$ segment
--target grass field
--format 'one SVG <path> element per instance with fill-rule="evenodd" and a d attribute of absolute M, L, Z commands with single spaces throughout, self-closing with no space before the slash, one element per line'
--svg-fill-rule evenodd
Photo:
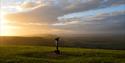
<path fill-rule="evenodd" d="M 98 49 L 94 49 L 78 48 L 69 48 L 63 47 L 65 48 L 60 48 L 61 52 L 61 55 L 57 55 L 52 52 L 56 49 L 54 47 L 40 46 L 0 46 L 0 63 L 125 63 L 125 50 L 110 50 Z"/>

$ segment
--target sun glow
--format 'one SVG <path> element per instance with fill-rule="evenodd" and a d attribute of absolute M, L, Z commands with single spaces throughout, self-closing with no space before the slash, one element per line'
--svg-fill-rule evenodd
<path fill-rule="evenodd" d="M 7 23 L 6 19 L 4 19 L 4 17 L 5 13 L 1 11 L 0 20 L 0 36 L 10 36 L 12 33 L 10 29 L 8 28 L 11 26 L 7 25 Z"/>

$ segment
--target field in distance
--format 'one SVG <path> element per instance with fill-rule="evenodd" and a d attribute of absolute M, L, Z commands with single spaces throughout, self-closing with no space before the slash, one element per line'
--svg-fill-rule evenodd
<path fill-rule="evenodd" d="M 73 35 L 69 36 L 63 35 L 65 36 L 60 36 L 60 39 L 59 46 L 66 47 L 70 47 L 85 48 L 90 48 L 105 49 L 116 49 L 114 50 L 118 49 L 121 50 L 125 50 L 125 45 L 124 47 L 125 41 L 125 35 L 89 35 L 91 36 L 87 35 Z M 55 46 L 55 42 L 54 39 L 58 36 L 52 35 L 44 35 L 46 36 L 42 35 L 44 36 L 32 37 L 20 37 L 16 36 L 18 37 L 14 36 L 0 36 L 0 45 L 27 45 L 42 46 Z"/>
<path fill-rule="evenodd" d="M 74 48 L 62 47 L 60 48 L 61 52 L 61 54 L 59 55 L 54 54 L 53 52 L 55 49 L 55 47 L 39 46 L 0 46 L 0 63 L 125 63 L 125 50 L 113 50 L 97 49 L 81 48 Z"/>

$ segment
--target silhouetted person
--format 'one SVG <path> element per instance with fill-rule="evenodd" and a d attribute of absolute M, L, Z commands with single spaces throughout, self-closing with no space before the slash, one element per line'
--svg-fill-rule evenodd
<path fill-rule="evenodd" d="M 55 37 L 56 48 L 55 52 L 56 54 L 60 54 L 60 50 L 58 49 L 59 41 L 60 38 L 58 36 L 56 39 Z"/>

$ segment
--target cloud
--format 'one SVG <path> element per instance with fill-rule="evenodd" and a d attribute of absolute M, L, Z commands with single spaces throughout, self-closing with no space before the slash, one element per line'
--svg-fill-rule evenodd
<path fill-rule="evenodd" d="M 64 25 L 76 24 L 80 22 L 78 21 L 71 21 L 67 22 L 61 22 L 52 24 L 52 25 L 57 26 L 63 26 L 61 25 L 65 26 Z"/>
<path fill-rule="evenodd" d="M 25 2 L 21 4 L 20 7 L 24 9 L 31 8 L 35 7 L 35 6 L 39 5 L 39 4 L 32 2 Z"/>
<path fill-rule="evenodd" d="M 48 0 L 49 1 L 42 0 L 44 1 L 40 0 L 42 1 L 38 4 L 38 1 L 33 3 L 34 2 L 27 2 L 27 1 L 21 4 L 21 8 L 29 8 L 36 7 L 33 9 L 31 9 L 27 11 L 23 12 L 16 13 L 12 14 L 8 14 L 6 18 L 9 20 L 14 21 L 18 21 L 16 20 L 20 21 L 24 21 L 28 22 L 26 21 L 34 22 L 35 20 L 35 22 L 39 21 L 37 22 L 49 23 L 53 23 L 57 22 L 57 18 L 60 16 L 64 16 L 63 15 L 71 13 L 76 12 L 84 11 L 92 9 L 99 7 L 100 3 L 100 0 L 90 0 L 86 1 L 82 0 L 79 1 L 79 0 L 78 1 L 74 0 L 64 0 L 66 1 L 62 0 L 57 0 L 59 1 L 55 0 L 50 0 L 52 1 Z M 41 6 L 37 6 L 39 5 L 41 4 Z M 43 3 L 44 5 L 44 6 L 42 5 Z"/>
<path fill-rule="evenodd" d="M 46 24 L 50 23 L 54 23 L 57 22 L 57 18 L 60 16 L 62 16 L 69 13 L 83 11 L 83 10 L 87 10 L 89 7 L 89 9 L 93 7 L 94 5 L 96 8 L 96 3 L 97 5 L 96 1 L 92 1 L 84 2 L 83 3 L 77 2 L 74 8 L 70 9 L 67 9 L 68 6 L 72 5 L 77 1 L 72 2 L 68 2 L 71 4 L 65 3 L 69 0 L 65 1 L 62 0 L 56 1 L 55 0 L 51 1 L 50 0 L 44 3 L 46 4 L 45 6 L 41 5 L 37 7 L 36 7 L 37 5 L 37 4 L 30 2 L 25 2 L 21 5 L 23 9 L 24 8 L 30 8 L 35 7 L 35 8 L 24 12 L 15 13 L 6 15 L 6 19 L 10 20 L 11 21 L 18 21 L 16 20 L 23 22 L 21 21 L 28 22 L 37 22 L 48 23 Z M 45 2 L 41 3 L 42 4 Z M 56 2 L 58 3 L 55 3 Z M 66 4 L 68 5 L 65 5 Z M 88 4 L 90 5 L 87 5 Z M 82 7 L 84 8 L 81 8 Z"/>
<path fill-rule="evenodd" d="M 117 0 L 119 1 L 112 0 L 107 1 L 110 2 L 108 3 L 114 6 L 114 5 L 117 6 L 115 5 L 120 5 L 125 4 L 125 1 L 123 0 Z"/>
<path fill-rule="evenodd" d="M 125 35 L 125 24 L 124 26 L 125 22 L 124 19 L 125 21 L 125 11 L 118 11 L 116 12 L 117 11 L 110 13 L 104 13 L 91 16 L 86 16 L 75 18 L 77 17 L 73 18 L 68 18 L 63 20 L 65 21 L 60 21 L 64 24 L 62 25 L 58 25 L 58 28 L 56 25 L 55 28 L 60 29 L 66 29 L 71 30 L 77 33 L 97 33 L 95 34 L 101 33 L 105 34 L 106 33 L 116 33 L 114 34 L 121 33 L 121 34 L 124 33 Z M 67 26 L 65 22 L 69 23 L 67 22 L 73 22 L 74 20 L 74 23 L 76 19 L 78 22 L 73 24 L 68 24 Z"/>
<path fill-rule="evenodd" d="M 26 11 L 14 13 L 8 14 L 5 16 L 7 20 L 14 22 L 26 23 L 32 25 L 34 24 L 38 25 L 43 26 L 43 25 L 49 29 L 64 30 L 66 31 L 67 29 L 73 31 L 79 32 L 82 33 L 86 32 L 91 33 L 102 32 L 108 31 L 113 32 L 113 30 L 117 31 L 119 29 L 117 28 L 124 30 L 123 22 L 124 18 L 124 15 L 121 14 L 125 14 L 124 12 L 105 13 L 101 14 L 100 13 L 96 15 L 79 17 L 78 18 L 66 19 L 66 21 L 64 22 L 59 21 L 59 17 L 65 16 L 67 14 L 82 12 L 88 11 L 91 10 L 95 10 L 105 8 L 112 6 L 116 6 L 124 4 L 124 0 L 117 1 L 115 0 L 46 0 L 38 0 L 40 1 L 30 2 L 23 2 L 25 3 L 21 4 L 21 8 L 26 9 L 33 8 L 31 9 Z"/>
<path fill-rule="evenodd" d="M 86 11 L 86 10 L 90 10 L 96 8 L 100 6 L 100 0 L 88 0 L 88 1 L 86 0 L 86 1 L 84 1 L 82 0 L 82 1 L 79 0 L 77 1 L 77 0 L 72 3 L 64 7 L 64 10 L 66 10 L 67 12 L 72 13 L 72 12 L 80 12 L 80 11 Z M 82 1 L 83 1 L 83 2 Z"/>
<path fill-rule="evenodd" d="M 60 15 L 61 11 L 59 8 L 55 7 L 44 6 L 40 6 L 40 7 L 34 9 L 26 12 L 22 12 L 13 14 L 10 14 L 6 15 L 6 19 L 10 20 L 11 21 L 18 21 L 16 20 L 23 22 L 39 22 L 45 24 L 43 23 L 48 23 L 46 24 L 51 23 L 53 23 L 58 20 L 55 19 L 59 16 L 57 15 Z"/>

